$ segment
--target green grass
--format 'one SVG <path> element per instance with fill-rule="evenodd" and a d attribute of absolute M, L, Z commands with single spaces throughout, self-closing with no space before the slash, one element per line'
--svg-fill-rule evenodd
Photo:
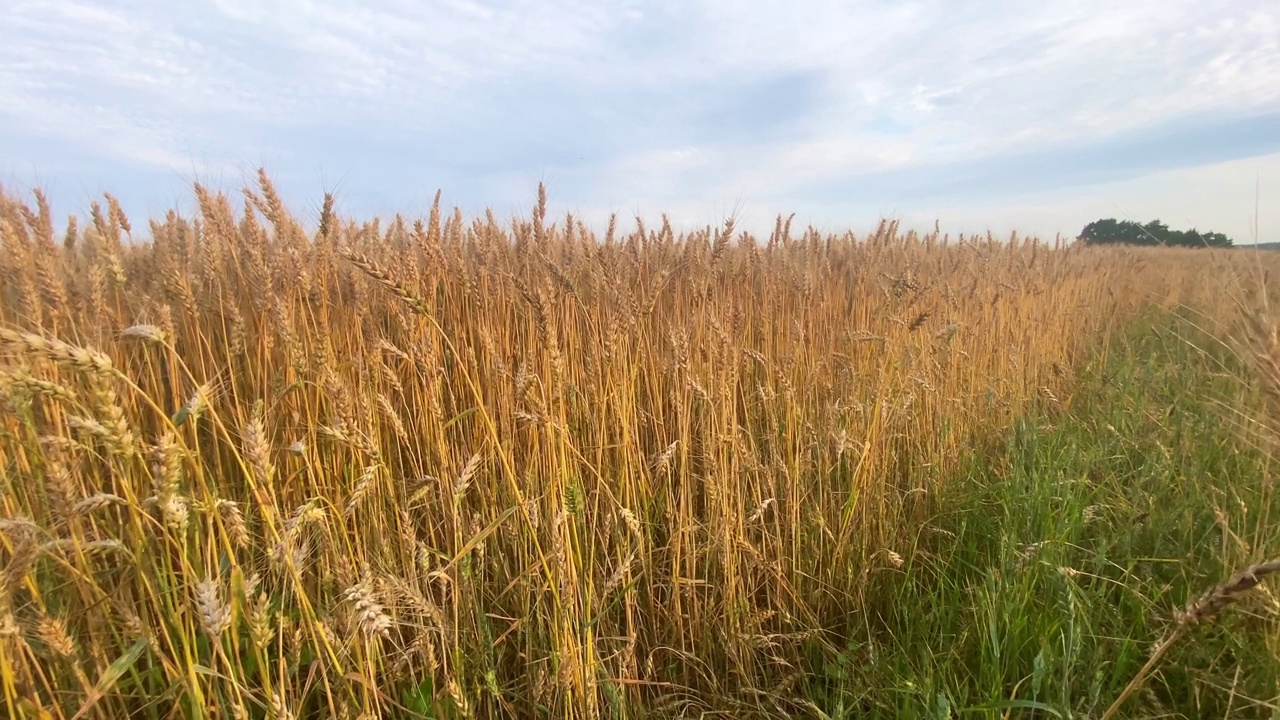
<path fill-rule="evenodd" d="M 1266 456 L 1231 420 L 1232 408 L 1251 413 L 1258 405 L 1240 361 L 1182 318 L 1161 318 L 1137 327 L 1081 373 L 1078 389 L 1067 408 L 1046 405 L 1044 413 L 1021 421 L 1001 452 L 974 458 L 969 469 L 936 504 L 940 512 L 920 535 L 913 560 L 882 578 L 881 616 L 864 618 L 862 635 L 812 681 L 812 700 L 831 717 L 1099 717 L 1120 693 L 1187 602 L 1249 564 L 1279 552 L 1272 512 L 1276 507 Z M 1144 688 L 1127 702 L 1119 717 L 1274 717 L 1280 669 L 1273 651 L 1276 633 L 1265 617 L 1269 608 L 1256 594 L 1211 625 L 1196 629 L 1166 656 Z"/>

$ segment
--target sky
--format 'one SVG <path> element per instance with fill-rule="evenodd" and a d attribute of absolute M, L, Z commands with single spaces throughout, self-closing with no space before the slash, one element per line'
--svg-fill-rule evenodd
<path fill-rule="evenodd" d="M 1106 216 L 1224 232 L 1240 243 L 1280 240 L 1280 4 L 1272 0 L 1045 0 L 864 0 L 788 2 L 700 0 L 368 0 L 360 5 L 319 0 L 164 2 L 157 0 L 7 0 L 0 31 L 0 185 L 13 193 L 45 188 L 60 215 L 82 212 L 105 191 L 116 195 L 134 219 L 193 208 L 192 182 L 235 193 L 264 167 L 301 220 L 313 221 L 324 192 L 334 191 L 340 212 L 353 217 L 425 214 L 436 191 L 466 213 L 528 214 L 544 181 L 553 214 L 571 212 L 600 228 L 611 212 L 694 228 L 735 216 L 741 228 L 768 234 L 778 213 L 795 215 L 794 227 L 865 231 L 885 217 L 925 230 L 1074 237 L 1087 222 Z"/>

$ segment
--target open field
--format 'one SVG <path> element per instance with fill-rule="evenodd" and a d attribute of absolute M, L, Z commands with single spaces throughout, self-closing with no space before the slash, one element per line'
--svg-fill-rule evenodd
<path fill-rule="evenodd" d="M 871 237 L 830 236 L 780 225 L 771 238 L 740 237 L 728 226 L 677 237 L 663 221 L 594 234 L 571 217 L 547 217 L 542 197 L 528 219 L 463 218 L 436 205 L 427 220 L 344 221 L 326 198 L 317 233 L 304 232 L 265 177 L 240 200 L 197 189 L 200 217 L 157 217 L 144 232 L 108 198 L 84 221 L 62 228 L 41 199 L 0 198 L 0 518 L 0 686 L 6 711 L 19 718 L 892 717 L 1101 717 L 1162 640 L 1179 632 L 1117 717 L 1271 717 L 1280 701 L 1280 604 L 1267 585 L 1229 584 L 1192 607 L 1196 626 L 1174 614 L 1239 571 L 1280 554 L 1273 464 L 1280 393 L 1280 342 L 1270 330 L 1264 272 L 1280 269 L 1280 255 L 1234 251 L 1051 247 L 1021 240 L 906 235 L 887 223 Z"/>

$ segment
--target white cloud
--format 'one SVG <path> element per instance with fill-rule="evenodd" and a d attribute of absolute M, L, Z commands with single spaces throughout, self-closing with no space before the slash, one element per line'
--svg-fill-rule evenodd
<path fill-rule="evenodd" d="M 981 166 L 963 201 L 974 207 L 1028 207 L 998 179 L 1000 162 L 1044 184 L 1041 166 L 1008 160 L 1045 152 L 1064 179 L 1043 191 L 1068 196 L 1081 179 L 1102 173 L 1119 187 L 1146 174 L 1280 150 L 1280 126 L 1229 124 L 1251 116 L 1280 118 L 1280 10 L 1267 0 L 1154 0 L 1027 3 L 1010 0 L 821 0 L 800 5 L 758 2 L 641 0 L 375 0 L 356 6 L 325 0 L 223 0 L 175 5 L 157 0 L 14 0 L 0 24 L 0 144 L 13 172 L 35 165 L 103 182 L 117 166 L 152 195 L 192 170 L 232 176 L 266 158 L 281 179 L 314 185 L 319 171 L 342 175 L 380 201 L 360 210 L 419 200 L 438 184 L 470 206 L 523 204 L 538 178 L 552 179 L 552 194 L 585 207 L 623 206 L 654 213 L 677 206 L 700 218 L 707 208 L 804 206 L 834 217 L 884 200 L 825 197 L 814 188 L 868 188 L 882 175 L 903 183 Z M 1072 152 L 1090 146 L 1127 153 L 1128 174 L 1107 165 L 1104 151 Z M 1138 142 L 1144 134 L 1195 126 L 1160 146 Z M 1248 127 L 1252 138 L 1225 142 L 1226 127 Z"/>

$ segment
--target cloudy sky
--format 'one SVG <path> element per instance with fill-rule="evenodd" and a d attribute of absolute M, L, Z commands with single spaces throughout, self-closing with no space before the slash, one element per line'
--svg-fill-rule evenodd
<path fill-rule="evenodd" d="M 192 180 L 233 191 L 264 165 L 304 220 L 329 189 L 347 214 L 422 213 L 439 187 L 447 203 L 475 213 L 487 206 L 504 215 L 528 212 L 539 180 L 547 183 L 555 212 L 573 211 L 598 222 L 614 211 L 701 225 L 734 214 L 750 228 L 768 229 L 779 211 L 828 229 L 868 228 L 883 216 L 957 232 L 1075 233 L 1092 218 L 1115 217 L 1224 231 L 1242 242 L 1253 241 L 1255 211 L 1262 240 L 1280 240 L 1280 4 L 1270 0 L 1054 0 L 868 0 L 781 2 L 702 0 L 368 0 L 361 5 L 317 0 L 171 2 L 156 0 L 7 0 L 0 31 L 0 185 L 20 192 L 38 184 L 51 192 L 60 214 L 80 212 L 104 190 L 118 195 L 135 217 L 189 205 Z"/>

